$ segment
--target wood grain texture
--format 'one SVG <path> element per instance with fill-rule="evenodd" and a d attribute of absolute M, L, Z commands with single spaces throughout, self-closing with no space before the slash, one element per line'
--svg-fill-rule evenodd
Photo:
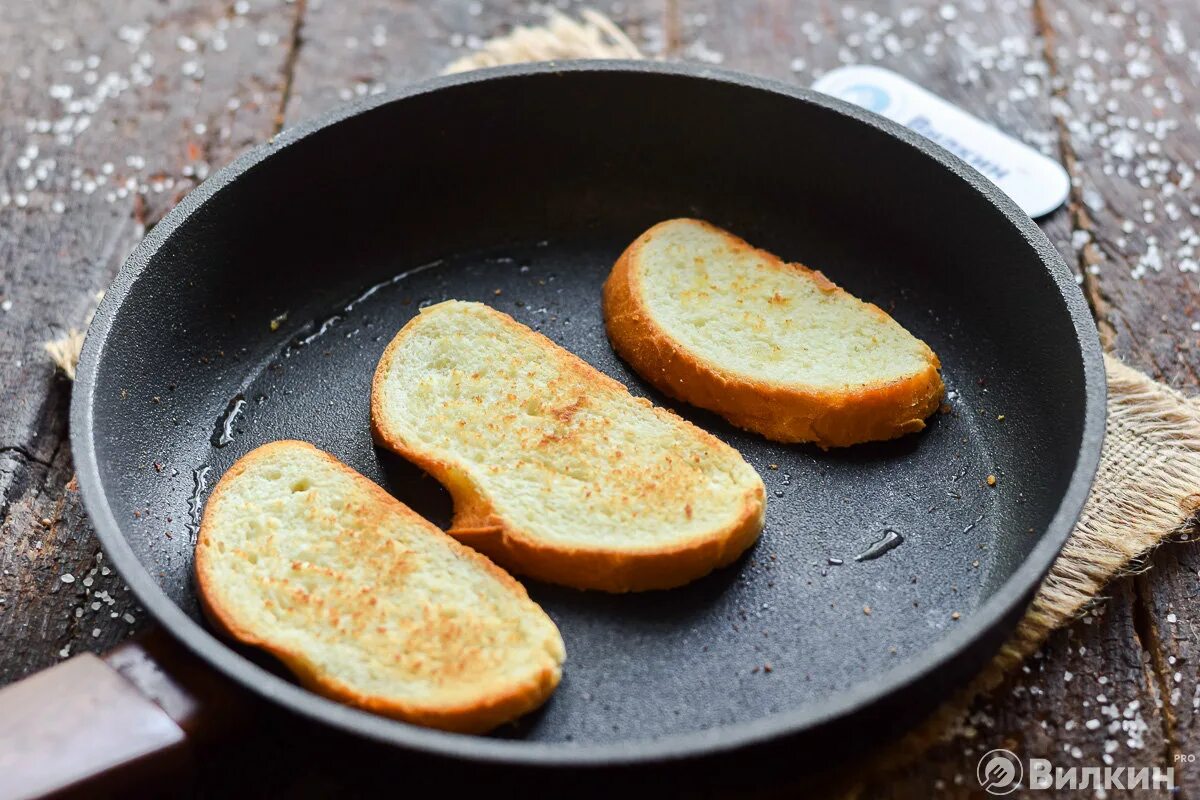
<path fill-rule="evenodd" d="M 118 4 L 99 2 L 17 2 L 0 3 L 0 232 L 0 408 L 0 609 L 0 641 L 4 642 L 0 682 L 12 681 L 80 650 L 107 650 L 145 622 L 122 581 L 107 567 L 80 505 L 66 435 L 70 388 L 45 357 L 41 344 L 69 327 L 82 325 L 95 300 L 144 231 L 215 166 L 271 133 L 280 98 L 294 7 L 282 1 L 258 2 L 252 7 L 197 2 L 142 0 Z"/>
<path fill-rule="evenodd" d="M 1076 0 L 1038 0 L 1039 19 L 1055 89 L 1054 109 L 1064 136 L 1064 157 L 1075 183 L 1072 199 L 1073 234 L 1080 266 L 1088 275 L 1087 289 L 1114 350 L 1129 363 L 1192 395 L 1200 386 L 1200 194 L 1194 182 L 1200 164 L 1200 21 L 1194 3 L 1172 1 L 1133 4 L 1093 3 Z M 1196 600 L 1200 587 L 1200 554 L 1191 546 L 1166 546 L 1149 559 L 1152 571 L 1136 579 L 1135 621 L 1154 668 L 1158 692 L 1164 704 L 1161 719 L 1169 758 L 1200 754 L 1200 687 L 1196 666 Z M 1200 796 L 1200 770 L 1194 765 L 1177 765 L 1178 782 L 1185 796 Z"/>
<path fill-rule="evenodd" d="M 461 0 L 433 0 L 427 3 L 397 3 L 386 0 L 359 0 L 352 15 L 336 0 L 309 0 L 286 118 L 292 124 L 355 99 L 437 75 L 448 63 L 478 47 L 483 40 L 507 33 L 515 25 L 540 23 L 546 17 L 525 4 L 472 2 Z M 666 0 L 619 1 L 557 4 L 565 13 L 577 12 L 579 8 L 590 7 L 609 13 L 647 54 L 655 54 L 663 47 L 661 22 Z"/>
<path fill-rule="evenodd" d="M 65 420 L 69 389 L 40 353 L 41 341 L 79 323 L 141 233 L 211 169 L 278 129 L 362 95 L 431 75 L 482 39 L 538 17 L 526 3 L 441 0 L 425 3 L 243 0 L 239 2 L 8 0 L 0 5 L 0 304 L 0 573 L 0 684 L 59 661 L 60 653 L 106 649 L 142 624 L 141 615 L 102 559 L 74 489 Z M 648 53 L 752 71 L 808 85 L 822 72 L 847 63 L 875 63 L 892 68 L 1062 161 L 1074 179 L 1071 204 L 1039 222 L 1078 274 L 1109 344 L 1131 363 L 1192 392 L 1200 386 L 1200 281 L 1194 267 L 1200 252 L 1200 197 L 1192 177 L 1200 168 L 1200 19 L 1193 0 L 863 0 L 837 3 L 826 0 L 614 0 L 594 4 L 622 24 Z M 1195 668 L 1200 555 L 1188 546 L 1167 546 L 1154 555 L 1152 573 L 1118 581 L 1090 617 L 1058 634 L 1009 686 L 973 707 L 969 728 L 904 773 L 866 787 L 867 797 L 975 796 L 974 761 L 990 747 L 1009 746 L 1068 765 L 1169 766 L 1175 755 L 1200 752 L 1200 686 Z M 263 715 L 257 747 L 219 750 L 193 787 L 197 796 L 353 794 L 395 784 L 394 759 L 272 712 Z M 1200 796 L 1199 768 L 1176 769 L 1184 796 Z M 331 773 L 330 752 L 359 768 Z"/>

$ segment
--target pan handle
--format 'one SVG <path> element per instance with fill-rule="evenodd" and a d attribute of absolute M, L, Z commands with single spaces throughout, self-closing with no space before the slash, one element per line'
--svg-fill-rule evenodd
<path fill-rule="evenodd" d="M 160 630 L 153 630 L 100 657 L 89 653 L 80 655 L 0 690 L 0 800 L 25 800 L 52 795 L 119 796 L 153 778 L 192 769 L 192 747 L 228 727 L 245 703 L 235 687 Z"/>

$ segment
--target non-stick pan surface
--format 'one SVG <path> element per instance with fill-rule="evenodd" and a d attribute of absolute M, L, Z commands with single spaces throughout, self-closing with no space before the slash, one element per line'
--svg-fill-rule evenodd
<path fill-rule="evenodd" d="M 193 650 L 256 692 L 312 717 L 406 747 L 486 760 L 533 764 L 621 763 L 704 755 L 782 740 L 811 755 L 894 731 L 924 711 L 986 659 L 1009 629 L 1076 520 L 1097 461 L 1103 426 L 1103 374 L 1095 332 L 1073 278 L 1035 224 L 968 167 L 895 125 L 826 97 L 758 79 L 692 68 L 615 62 L 509 68 L 431 82 L 292 131 L 242 158 L 190 195 L 139 246 L 106 297 L 87 340 L 72 412 L 73 442 L 83 494 L 107 552 L 148 609 Z M 613 596 L 527 584 L 561 628 L 569 652 L 562 685 L 543 710 L 489 738 L 444 735 L 355 711 L 303 691 L 267 661 L 215 639 L 201 621 L 192 576 L 193 536 L 205 490 L 241 455 L 270 439 L 303 438 L 335 454 L 444 527 L 450 501 L 436 482 L 373 447 L 367 424 L 372 369 L 387 342 L 422 306 L 449 298 L 483 301 L 534 327 L 608 374 L 725 439 L 759 471 L 767 487 L 767 522 L 761 542 L 736 564 L 677 591 Z M 940 354 L 947 386 L 946 405 L 924 432 L 890 443 L 832 451 L 775 444 L 656 394 L 613 354 L 601 325 L 600 286 L 621 248 L 652 223 L 682 215 L 703 217 L 791 260 L 802 261 L 888 311 Z M 871 546 L 886 536 L 900 543 L 890 550 Z"/>

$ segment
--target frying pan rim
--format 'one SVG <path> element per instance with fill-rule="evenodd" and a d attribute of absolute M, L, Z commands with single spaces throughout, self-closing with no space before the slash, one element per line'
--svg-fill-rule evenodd
<path fill-rule="evenodd" d="M 768 78 L 708 66 L 631 60 L 588 60 L 512 65 L 432 78 L 344 106 L 287 129 L 239 156 L 191 192 L 148 233 L 123 265 L 93 317 L 82 350 L 71 403 L 70 432 L 80 492 L 105 552 L 144 607 L 185 647 L 247 689 L 304 716 L 342 730 L 393 745 L 449 757 L 513 765 L 556 767 L 638 764 L 703 757 L 797 735 L 881 701 L 956 659 L 1027 601 L 1061 549 L 1080 514 L 1095 475 L 1104 434 L 1106 382 L 1098 335 L 1082 293 L 1061 257 L 1037 225 L 1002 192 L 959 158 L 894 122 L 836 98 Z M 667 76 L 689 81 L 711 81 L 744 90 L 776 95 L 855 120 L 904 142 L 961 179 L 993 205 L 1032 247 L 1057 287 L 1073 326 L 1084 375 L 1085 407 L 1079 454 L 1055 513 L 1031 552 L 986 601 L 934 644 L 892 668 L 817 703 L 711 729 L 644 738 L 585 744 L 494 739 L 434 731 L 361 711 L 314 694 L 239 655 L 176 605 L 136 556 L 108 504 L 95 448 L 93 410 L 100 358 L 120 307 L 155 255 L 184 221 L 220 191 L 264 160 L 319 131 L 388 104 L 457 87 L 545 75 L 600 74 Z"/>

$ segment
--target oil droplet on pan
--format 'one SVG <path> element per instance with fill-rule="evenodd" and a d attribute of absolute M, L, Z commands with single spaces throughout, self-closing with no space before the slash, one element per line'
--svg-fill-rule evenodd
<path fill-rule="evenodd" d="M 882 537 L 873 543 L 862 553 L 856 556 L 854 560 L 859 562 L 877 559 L 902 544 L 904 540 L 902 535 L 898 532 L 890 528 L 884 530 Z"/>
<path fill-rule="evenodd" d="M 198 469 L 193 470 L 193 481 L 194 485 L 193 492 L 188 501 L 189 522 L 186 526 L 191 543 L 195 544 L 201 524 L 201 511 L 203 494 L 207 489 L 207 480 L 210 470 L 210 466 L 204 466 Z"/>
<path fill-rule="evenodd" d="M 239 393 L 230 401 L 222 415 L 218 418 L 216 426 L 210 438 L 211 444 L 216 447 L 223 447 L 231 443 L 234 437 L 233 426 L 246 404 L 245 396 Z"/>

